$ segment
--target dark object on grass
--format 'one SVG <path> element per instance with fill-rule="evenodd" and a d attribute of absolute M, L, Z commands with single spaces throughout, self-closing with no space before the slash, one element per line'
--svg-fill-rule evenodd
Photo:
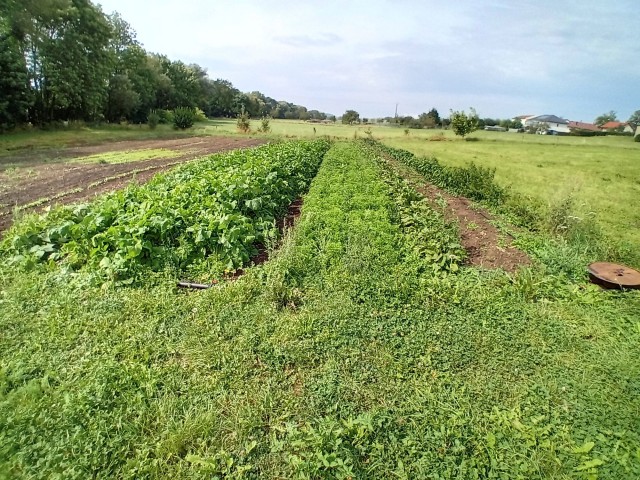
<path fill-rule="evenodd" d="M 629 267 L 622 265 L 606 262 L 595 262 L 588 265 L 588 270 L 591 281 L 605 288 L 630 289 L 640 289 L 640 272 Z"/>
<path fill-rule="evenodd" d="M 202 290 L 208 289 L 214 286 L 213 284 L 202 284 L 187 282 L 178 282 L 177 285 L 180 288 L 184 288 Z"/>

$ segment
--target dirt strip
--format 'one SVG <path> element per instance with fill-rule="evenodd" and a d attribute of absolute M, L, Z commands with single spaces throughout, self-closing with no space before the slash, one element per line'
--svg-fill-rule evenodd
<path fill-rule="evenodd" d="M 521 266 L 529 265 L 531 261 L 527 254 L 512 245 L 513 237 L 500 231 L 491 223 L 492 217 L 486 210 L 473 206 L 472 201 L 464 197 L 458 197 L 450 194 L 438 187 L 427 182 L 425 178 L 416 171 L 385 154 L 383 156 L 396 172 L 411 183 L 413 187 L 429 201 L 435 209 L 441 210 L 438 200 L 442 199 L 446 204 L 444 211 L 445 218 L 450 221 L 454 221 L 459 224 L 460 240 L 468 255 L 467 264 L 486 269 L 502 269 L 508 272 L 514 272 Z"/>

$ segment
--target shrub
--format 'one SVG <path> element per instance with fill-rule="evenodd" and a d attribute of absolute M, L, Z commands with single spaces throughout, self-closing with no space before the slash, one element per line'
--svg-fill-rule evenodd
<path fill-rule="evenodd" d="M 468 116 L 464 111 L 451 111 L 450 119 L 452 128 L 455 134 L 464 138 L 467 135 L 478 129 L 478 116 L 472 107 Z"/>
<path fill-rule="evenodd" d="M 197 122 L 206 122 L 208 119 L 204 111 L 199 108 L 195 109 L 194 117 L 194 121 Z"/>
<path fill-rule="evenodd" d="M 150 129 L 155 129 L 160 122 L 161 118 L 157 111 L 153 110 L 148 114 L 147 121 L 147 123 Z"/>
<path fill-rule="evenodd" d="M 637 134 L 634 139 L 635 142 L 640 142 L 640 134 Z"/>
<path fill-rule="evenodd" d="M 175 128 L 182 129 L 187 129 L 192 127 L 194 123 L 196 117 L 196 113 L 194 109 L 186 107 L 181 107 L 175 109 L 173 113 L 173 124 Z"/>
<path fill-rule="evenodd" d="M 266 116 L 261 118 L 261 125 L 258 129 L 258 131 L 264 133 L 268 133 L 271 131 L 270 122 L 270 116 Z"/>
<path fill-rule="evenodd" d="M 237 116 L 237 128 L 240 132 L 244 133 L 248 133 L 250 130 L 250 117 L 243 105 L 241 112 Z"/>
<path fill-rule="evenodd" d="M 173 124 L 174 118 L 173 112 L 170 110 L 159 109 L 161 110 L 155 110 L 158 115 L 159 115 L 160 119 L 160 124 Z"/>

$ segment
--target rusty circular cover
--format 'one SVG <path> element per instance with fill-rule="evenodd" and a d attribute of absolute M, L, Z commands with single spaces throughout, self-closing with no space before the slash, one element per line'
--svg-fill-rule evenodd
<path fill-rule="evenodd" d="M 629 267 L 622 265 L 606 262 L 595 262 L 588 265 L 588 271 L 593 282 L 607 288 L 617 288 L 640 289 L 640 272 Z"/>

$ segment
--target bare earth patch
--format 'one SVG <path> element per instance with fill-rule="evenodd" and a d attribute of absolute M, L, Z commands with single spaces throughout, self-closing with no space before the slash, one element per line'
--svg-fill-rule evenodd
<path fill-rule="evenodd" d="M 25 166 L 15 171 L 8 169 L 0 172 L 0 232 L 9 228 L 13 220 L 13 213 L 16 207 L 23 211 L 33 211 L 54 204 L 64 204 L 89 200 L 100 194 L 122 188 L 132 181 L 143 183 L 151 179 L 154 175 L 175 165 L 214 153 L 241 148 L 253 147 L 265 143 L 263 139 L 215 137 L 194 137 L 168 140 L 129 141 L 90 146 L 75 147 L 55 152 L 55 158 L 79 158 L 107 152 L 147 149 L 166 149 L 180 154 L 169 157 L 126 163 L 114 164 L 42 163 L 24 164 L 24 158 L 19 159 Z"/>
<path fill-rule="evenodd" d="M 385 154 L 385 159 L 401 176 L 410 181 L 413 187 L 436 207 L 438 198 L 447 203 L 444 212 L 445 218 L 450 221 L 454 221 L 459 224 L 460 240 L 468 255 L 467 263 L 474 266 L 487 269 L 502 269 L 508 272 L 513 272 L 520 266 L 529 265 L 531 261 L 527 254 L 513 246 L 513 237 L 500 231 L 491 223 L 492 217 L 486 210 L 474 207 L 469 199 L 452 195 L 429 183 L 418 173 Z"/>

